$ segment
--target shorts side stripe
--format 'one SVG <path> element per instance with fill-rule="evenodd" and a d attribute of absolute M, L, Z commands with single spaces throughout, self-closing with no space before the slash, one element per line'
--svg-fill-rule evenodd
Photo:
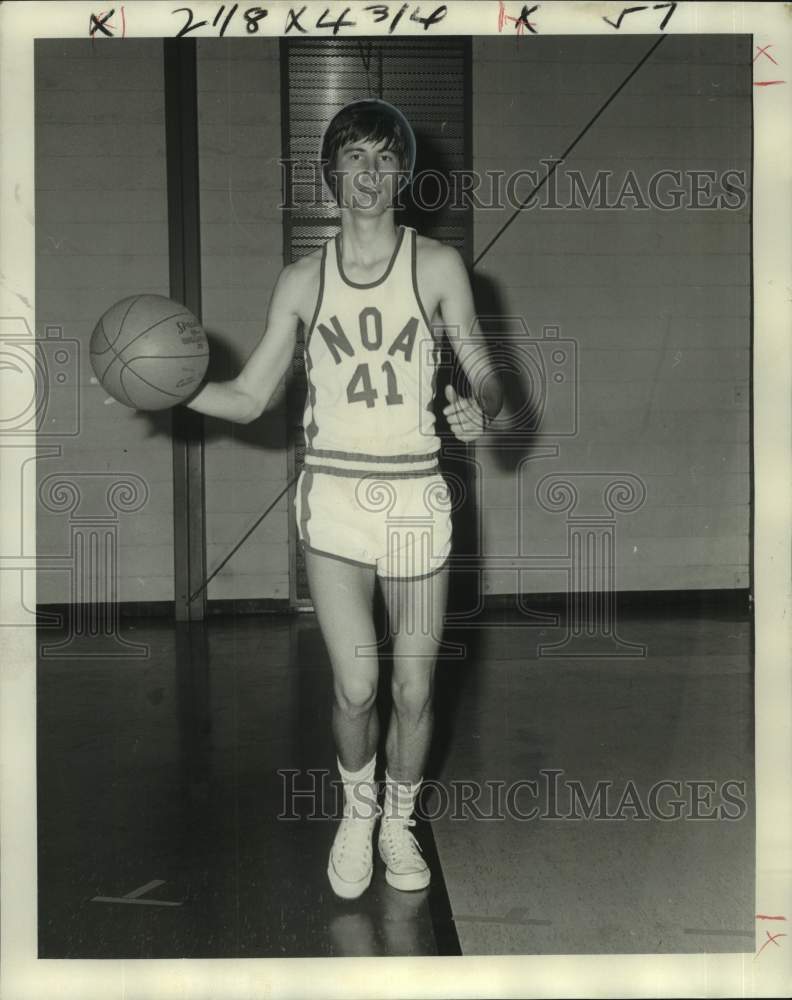
<path fill-rule="evenodd" d="M 311 487 L 313 484 L 313 472 L 308 469 L 303 469 L 302 478 L 300 489 L 300 531 L 302 538 L 305 543 L 309 543 L 310 536 L 309 534 L 310 506 L 309 495 Z"/>
<path fill-rule="evenodd" d="M 375 569 L 375 562 L 365 562 L 324 550 L 316 548 L 303 542 L 303 548 L 315 554 L 330 558 L 349 564 L 370 569 Z"/>
<path fill-rule="evenodd" d="M 404 575 L 385 573 L 379 573 L 380 578 L 385 580 L 404 581 L 412 581 L 426 579 L 435 575 L 449 565 L 449 561 L 447 558 L 442 564 L 427 571 L 416 575 Z"/>

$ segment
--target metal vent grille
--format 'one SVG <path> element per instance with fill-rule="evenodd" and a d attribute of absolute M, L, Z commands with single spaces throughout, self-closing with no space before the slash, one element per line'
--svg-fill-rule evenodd
<path fill-rule="evenodd" d="M 428 176 L 415 201 L 408 197 L 399 221 L 418 229 L 421 233 L 455 246 L 469 262 L 472 256 L 472 221 L 470 208 L 454 207 L 445 199 L 433 209 L 416 204 L 437 202 L 443 181 L 429 179 L 428 171 L 445 178 L 470 166 L 470 40 L 450 37 L 427 39 L 288 39 L 281 42 L 283 121 L 283 156 L 293 164 L 285 171 L 284 260 L 290 263 L 317 249 L 339 229 L 338 207 L 323 192 L 318 164 L 321 136 L 333 115 L 352 100 L 377 96 L 399 107 L 411 123 L 417 139 L 416 177 Z M 305 394 L 305 381 L 301 330 L 289 401 L 291 474 L 296 475 L 302 467 L 304 441 L 301 423 Z M 306 604 L 310 601 L 303 561 L 292 517 L 290 521 L 291 597 L 293 604 Z M 450 180 L 443 186 L 450 191 Z"/>

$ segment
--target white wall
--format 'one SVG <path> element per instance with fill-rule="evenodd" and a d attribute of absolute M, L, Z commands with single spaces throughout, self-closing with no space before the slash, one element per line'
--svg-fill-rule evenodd
<path fill-rule="evenodd" d="M 63 439 L 62 457 L 38 461 L 39 480 L 56 471 L 132 473 L 144 478 L 150 499 L 141 511 L 119 519 L 119 599 L 147 601 L 173 599 L 172 456 L 169 413 L 143 416 L 114 403 L 92 381 L 87 349 L 95 323 L 108 306 L 122 297 L 145 291 L 168 295 L 169 279 L 162 41 L 126 40 L 122 43 L 38 42 L 36 65 L 37 271 L 37 336 L 43 337 L 47 326 L 62 326 L 64 338 L 77 338 L 81 347 L 79 437 Z M 280 209 L 280 89 L 277 39 L 232 46 L 221 40 L 199 41 L 198 64 L 203 319 L 213 341 L 212 374 L 224 378 L 237 371 L 261 335 L 272 286 L 283 261 Z M 286 423 L 280 409 L 248 428 L 206 420 L 207 565 L 210 572 L 286 483 Z M 209 597 L 288 597 L 288 512 L 285 498 L 210 586 Z M 40 509 L 37 528 L 40 562 L 69 551 L 69 515 Z M 43 604 L 73 600 L 66 572 L 39 570 L 38 600 Z M 56 427 L 68 418 L 59 399 L 52 409 Z"/>
<path fill-rule="evenodd" d="M 202 258 L 203 320 L 210 337 L 213 358 L 210 377 L 228 378 L 237 373 L 263 333 L 269 299 L 282 264 L 280 87 L 279 44 L 277 39 L 198 41 L 199 168 Z M 205 460 L 208 573 L 217 566 L 287 483 L 287 443 L 285 411 L 281 406 L 247 427 L 207 418 Z M 209 586 L 208 598 L 289 598 L 288 519 L 291 515 L 285 496 Z"/>
<path fill-rule="evenodd" d="M 39 441 L 61 446 L 61 456 L 38 459 L 38 481 L 53 473 L 96 473 L 100 476 L 73 478 L 86 498 L 82 513 L 97 514 L 107 509 L 103 499 L 106 484 L 128 472 L 143 478 L 150 494 L 142 510 L 118 516 L 118 599 L 125 601 L 173 600 L 173 546 L 170 417 L 165 413 L 152 420 L 110 400 L 100 386 L 93 385 L 87 349 L 94 326 L 106 309 L 119 299 L 141 292 L 169 294 L 162 41 L 129 39 L 93 44 L 87 40 L 37 40 L 35 52 L 36 120 L 36 336 L 43 339 L 47 327 L 62 327 L 62 337 L 80 341 L 79 436 L 58 437 L 71 418 L 67 397 L 56 392 Z M 39 603 L 69 602 L 74 598 L 67 572 L 41 568 L 49 559 L 69 553 L 69 515 L 39 508 L 37 529 Z"/>
<path fill-rule="evenodd" d="M 750 230 L 748 205 L 738 211 L 524 210 L 476 269 L 504 312 L 524 316 L 534 338 L 548 325 L 578 344 L 579 431 L 573 439 L 547 438 L 561 443 L 559 457 L 529 461 L 519 473 L 508 467 L 494 445 L 477 447 L 483 504 L 483 552 L 514 555 L 519 525 L 533 553 L 561 553 L 566 545 L 565 515 L 547 513 L 533 500 L 536 482 L 547 473 L 631 472 L 645 483 L 648 493 L 644 507 L 616 520 L 618 589 L 746 588 L 749 578 L 749 513 Z M 613 169 L 617 185 L 630 168 L 645 182 L 658 169 L 740 169 L 750 181 L 751 39 L 669 37 L 613 102 L 561 167 L 581 169 L 590 185 L 596 170 Z M 495 37 L 474 40 L 473 77 L 474 169 L 545 171 L 539 160 L 560 154 L 648 49 L 650 38 L 532 38 L 523 42 Z M 511 210 L 476 212 L 475 243 L 478 254 L 510 214 Z M 521 588 L 528 592 L 567 589 L 562 574 L 547 572 L 526 575 Z M 490 568 L 484 580 L 487 592 L 508 593 L 517 589 L 513 571 Z M 526 502 L 516 502 L 519 487 Z"/>

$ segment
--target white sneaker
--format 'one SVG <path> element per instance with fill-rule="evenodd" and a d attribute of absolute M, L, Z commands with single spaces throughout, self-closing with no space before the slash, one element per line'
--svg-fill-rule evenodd
<path fill-rule="evenodd" d="M 328 877 L 332 888 L 336 895 L 346 899 L 354 899 L 361 895 L 370 884 L 373 871 L 372 839 L 374 826 L 382 810 L 378 807 L 371 817 L 352 816 L 346 808 L 335 836 L 330 854 L 328 866 Z"/>
<path fill-rule="evenodd" d="M 386 882 L 397 890 L 414 891 L 422 889 L 429 885 L 431 874 L 415 838 L 408 828 L 415 826 L 415 820 L 386 817 L 381 822 L 378 842 L 379 854 L 386 866 Z"/>

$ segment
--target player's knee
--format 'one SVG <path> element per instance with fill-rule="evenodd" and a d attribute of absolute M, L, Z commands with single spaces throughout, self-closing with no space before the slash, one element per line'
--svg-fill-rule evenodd
<path fill-rule="evenodd" d="M 418 717 L 422 715 L 430 708 L 432 699 L 432 690 L 430 678 L 417 677 L 404 680 L 394 680 L 392 684 L 392 695 L 395 709 L 400 714 L 412 717 Z"/>
<path fill-rule="evenodd" d="M 367 713 L 373 707 L 376 697 L 376 687 L 373 682 L 362 679 L 356 679 L 337 683 L 335 687 L 336 702 L 341 711 L 346 715 L 354 717 Z"/>

